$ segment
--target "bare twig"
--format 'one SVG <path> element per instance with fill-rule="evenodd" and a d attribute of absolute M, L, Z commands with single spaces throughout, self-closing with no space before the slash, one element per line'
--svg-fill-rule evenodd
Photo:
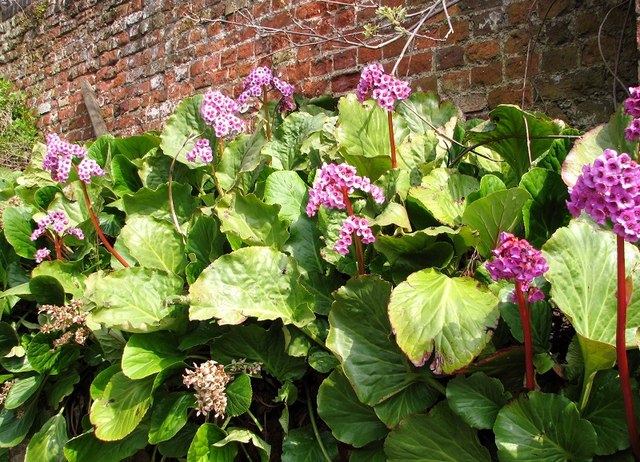
<path fill-rule="evenodd" d="M 615 71 L 611 69 L 605 57 L 602 47 L 602 30 L 608 18 L 612 11 L 628 2 L 628 0 L 624 0 L 623 2 L 619 3 L 608 10 L 599 26 L 597 38 L 599 52 L 602 60 L 607 70 L 612 76 L 615 82 L 618 82 L 628 95 L 628 89 L 624 82 L 621 80 Z M 614 107 L 616 104 L 614 95 L 614 97 Z"/>

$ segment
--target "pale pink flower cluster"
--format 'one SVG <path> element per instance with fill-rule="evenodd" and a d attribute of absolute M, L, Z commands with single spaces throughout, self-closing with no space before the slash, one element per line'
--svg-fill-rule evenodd
<path fill-rule="evenodd" d="M 58 210 L 50 213 L 38 221 L 38 227 L 31 233 L 30 240 L 34 241 L 49 231 L 49 236 L 53 239 L 60 239 L 68 235 L 76 237 L 78 239 L 84 239 L 83 231 L 79 228 L 69 226 L 69 220 L 63 211 Z M 50 254 L 49 250 L 45 248 L 41 248 L 36 251 L 36 262 L 40 263 L 45 259 L 49 258 Z"/>
<path fill-rule="evenodd" d="M 640 87 L 629 87 L 630 96 L 624 102 L 625 112 L 635 118 L 634 119 L 625 130 L 627 141 L 638 141 L 640 138 Z"/>
<path fill-rule="evenodd" d="M 197 415 L 207 415 L 213 411 L 215 418 L 224 417 L 227 405 L 226 386 L 233 378 L 227 373 L 222 365 L 213 360 L 209 360 L 199 365 L 194 364 L 195 370 L 185 370 L 185 375 L 183 375 L 183 383 L 188 388 L 193 387 L 198 404 L 198 408 Z"/>
<path fill-rule="evenodd" d="M 367 244 L 375 242 L 375 238 L 372 233 L 368 221 L 364 218 L 353 216 L 349 216 L 344 222 L 339 234 L 339 238 L 334 247 L 335 251 L 343 255 L 347 255 L 349 252 L 349 247 L 352 243 L 352 235 L 354 234 L 359 237 L 364 244 Z"/>
<path fill-rule="evenodd" d="M 2 387 L 0 390 L 0 406 L 4 403 L 8 395 L 11 388 L 15 382 L 15 379 L 10 380 L 6 380 L 2 385 Z"/>
<path fill-rule="evenodd" d="M 252 70 L 243 83 L 243 91 L 237 101 L 240 106 L 246 104 L 251 97 L 260 97 L 264 89 L 269 90 L 273 88 L 280 92 L 282 96 L 281 100 L 278 106 L 278 111 L 283 112 L 290 111 L 296 108 L 293 98 L 294 86 L 274 76 L 270 68 L 264 67 L 257 67 Z"/>
<path fill-rule="evenodd" d="M 213 153 L 208 139 L 203 138 L 197 141 L 192 149 L 186 153 L 186 159 L 191 162 L 196 162 L 198 158 L 205 163 L 210 163 L 213 159 Z"/>
<path fill-rule="evenodd" d="M 39 328 L 41 333 L 61 332 L 60 337 L 53 342 L 53 347 L 57 348 L 69 343 L 73 340 L 77 345 L 83 345 L 91 332 L 86 325 L 87 312 L 81 312 L 82 304 L 76 300 L 72 300 L 69 305 L 62 306 L 52 305 L 43 305 L 38 309 L 38 313 L 46 315 L 48 321 Z"/>
<path fill-rule="evenodd" d="M 214 128 L 215 135 L 219 138 L 230 138 L 236 136 L 244 130 L 244 121 L 235 115 L 239 112 L 239 106 L 234 100 L 224 95 L 219 90 L 209 90 L 204 96 L 200 111 L 201 116 L 206 123 Z"/>
<path fill-rule="evenodd" d="M 43 162 L 43 169 L 51 173 L 51 178 L 55 181 L 65 183 L 68 179 L 69 174 L 73 163 L 73 159 L 82 159 L 78 165 L 78 172 L 80 180 L 86 183 L 91 183 L 91 176 L 102 176 L 106 173 L 94 160 L 87 157 L 87 151 L 80 146 L 63 141 L 56 134 L 48 134 L 46 142 L 46 150 Z"/>
<path fill-rule="evenodd" d="M 358 100 L 362 102 L 368 97 L 370 93 L 380 106 L 387 111 L 393 111 L 394 107 L 395 101 L 408 99 L 411 93 L 411 89 L 408 83 L 385 73 L 383 68 L 380 64 L 374 63 L 366 66 L 362 71 L 360 80 L 358 84 L 356 92 Z"/>

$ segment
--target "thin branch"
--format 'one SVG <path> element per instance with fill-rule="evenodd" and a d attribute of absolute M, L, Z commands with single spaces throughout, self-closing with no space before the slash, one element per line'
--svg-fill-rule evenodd
<path fill-rule="evenodd" d="M 618 82 L 628 94 L 628 89 L 625 84 L 611 68 L 608 63 L 605 57 L 603 52 L 601 39 L 602 37 L 602 30 L 608 18 L 612 11 L 621 6 L 625 4 L 629 0 L 625 0 L 609 9 L 605 15 L 599 27 L 598 32 L 597 39 L 599 52 L 603 63 L 608 71 L 612 76 L 614 80 Z M 614 103 L 615 106 L 615 100 Z"/>

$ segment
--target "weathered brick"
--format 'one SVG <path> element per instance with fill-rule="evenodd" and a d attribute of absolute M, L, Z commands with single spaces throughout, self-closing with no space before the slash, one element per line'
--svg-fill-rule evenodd
<path fill-rule="evenodd" d="M 483 61 L 497 57 L 500 45 L 496 40 L 485 40 L 487 41 L 473 42 L 467 45 L 464 50 L 465 56 L 468 61 Z"/>
<path fill-rule="evenodd" d="M 436 66 L 437 70 L 443 70 L 461 66 L 464 64 L 464 49 L 460 46 L 450 46 L 437 49 L 436 54 Z"/>
<path fill-rule="evenodd" d="M 496 84 L 502 81 L 502 67 L 501 63 L 495 63 L 497 64 L 473 68 L 471 71 L 471 85 L 491 85 Z"/>
<path fill-rule="evenodd" d="M 444 94 L 451 94 L 451 92 L 454 92 L 468 89 L 470 84 L 470 72 L 467 70 L 463 70 L 461 71 L 456 71 L 447 73 L 440 76 L 439 80 L 440 88 Z"/>

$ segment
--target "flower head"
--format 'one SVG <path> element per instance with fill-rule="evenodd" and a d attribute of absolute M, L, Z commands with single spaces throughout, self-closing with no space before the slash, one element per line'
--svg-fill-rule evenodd
<path fill-rule="evenodd" d="M 81 303 L 75 299 L 68 305 L 61 306 L 53 305 L 44 305 L 39 308 L 38 313 L 46 315 L 48 321 L 40 327 L 40 332 L 44 333 L 59 332 L 61 336 L 53 342 L 54 349 L 73 341 L 79 345 L 83 345 L 90 333 L 86 325 L 87 312 L 81 312 Z"/>
<path fill-rule="evenodd" d="M 549 269 L 546 262 L 540 251 L 532 247 L 530 243 L 524 239 L 520 239 L 509 233 L 502 232 L 499 237 L 499 246 L 491 252 L 496 258 L 492 261 L 487 263 L 486 267 L 493 279 L 497 281 L 501 279 L 510 280 L 521 283 L 523 292 L 528 292 L 528 297 L 529 301 L 536 301 L 540 300 L 544 297 L 542 293 L 538 288 L 530 287 L 531 282 L 537 277 L 541 275 Z"/>
<path fill-rule="evenodd" d="M 365 244 L 369 244 L 375 242 L 375 238 L 372 233 L 368 221 L 364 218 L 353 216 L 348 216 L 344 222 L 339 234 L 339 238 L 334 247 L 335 251 L 343 255 L 347 255 L 349 251 L 348 247 L 352 244 L 352 238 L 353 234 L 361 238 L 362 242 Z"/>
<path fill-rule="evenodd" d="M 385 73 L 383 68 L 380 64 L 374 63 L 368 65 L 363 69 L 356 93 L 359 101 L 363 102 L 370 93 L 380 106 L 387 111 L 392 111 L 394 108 L 395 101 L 407 99 L 411 95 L 411 90 L 408 83 Z"/>
<path fill-rule="evenodd" d="M 208 139 L 199 139 L 194 145 L 193 149 L 186 153 L 186 159 L 191 162 L 196 162 L 199 157 L 203 163 L 210 163 L 213 159 L 213 153 Z"/>
<path fill-rule="evenodd" d="M 101 176 L 105 175 L 105 172 L 99 165 L 95 160 L 88 158 L 84 158 L 78 165 L 78 178 L 86 184 L 90 184 L 92 182 L 91 178 L 95 176 Z"/>
<path fill-rule="evenodd" d="M 49 249 L 45 248 L 41 248 L 36 250 L 35 255 L 35 262 L 39 264 L 40 263 L 44 261 L 46 259 L 50 259 L 50 255 L 51 253 Z"/>
<path fill-rule="evenodd" d="M 624 102 L 625 112 L 635 118 L 640 118 L 640 87 L 630 87 L 629 90 L 630 96 Z"/>
<path fill-rule="evenodd" d="M 30 239 L 34 241 L 44 234 L 49 230 L 54 232 L 58 237 L 62 237 L 66 235 L 72 235 L 79 239 L 84 239 L 84 235 L 81 229 L 74 227 L 69 227 L 69 220 L 63 211 L 58 210 L 50 213 L 40 220 L 39 219 L 37 229 L 32 232 Z"/>
<path fill-rule="evenodd" d="M 227 138 L 232 137 L 242 132 L 244 128 L 244 122 L 235 115 L 239 110 L 238 104 L 232 99 L 215 90 L 209 90 L 204 96 L 200 111 L 201 116 L 206 123 L 214 128 L 215 133 L 218 138 Z"/>
<path fill-rule="evenodd" d="M 640 241 L 640 188 L 640 168 L 626 153 L 620 154 L 613 150 L 607 149 L 596 159 L 592 165 L 583 166 L 582 172 L 570 192 L 570 199 L 567 203 L 568 209 L 574 216 L 578 216 L 583 209 L 600 225 L 606 225 L 608 220 L 613 226 L 613 231 L 620 236 L 631 242 Z"/>
<path fill-rule="evenodd" d="M 293 98 L 294 86 L 285 81 L 275 77 L 270 69 L 266 67 L 255 67 L 249 74 L 243 83 L 243 91 L 237 101 L 240 106 L 246 104 L 251 97 L 259 97 L 262 93 L 265 87 L 267 90 L 274 89 L 281 93 L 282 97 L 277 109 L 281 112 L 291 111 L 296 108 Z"/>
<path fill-rule="evenodd" d="M 198 408 L 197 415 L 202 414 L 206 416 L 209 412 L 214 412 L 214 418 L 223 417 L 226 410 L 227 402 L 227 398 L 225 390 L 227 384 L 231 381 L 232 377 L 224 370 L 224 367 L 213 360 L 209 360 L 199 365 L 194 364 L 195 370 L 185 370 L 185 375 L 183 375 L 183 382 L 185 386 L 194 388 L 196 398 L 198 402 Z"/>
<path fill-rule="evenodd" d="M 68 179 L 69 173 L 72 167 L 73 159 L 80 159 L 81 161 L 78 166 L 78 173 L 80 180 L 88 184 L 91 183 L 91 176 L 103 176 L 106 172 L 93 160 L 87 158 L 87 151 L 80 146 L 63 141 L 56 134 L 48 134 L 46 142 L 46 150 L 43 162 L 43 169 L 51 172 L 51 178 L 55 181 L 65 183 Z"/>

